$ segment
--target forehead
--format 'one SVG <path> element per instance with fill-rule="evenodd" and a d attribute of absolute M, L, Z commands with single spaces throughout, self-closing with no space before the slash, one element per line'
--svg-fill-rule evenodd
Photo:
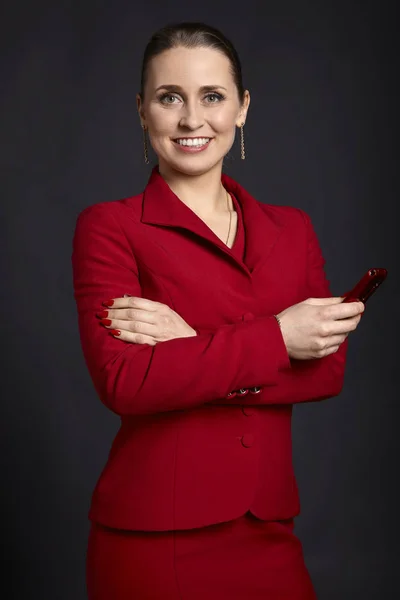
<path fill-rule="evenodd" d="M 234 85 L 230 61 L 222 52 L 211 48 L 187 48 L 179 47 L 167 50 L 150 60 L 148 72 L 148 84 L 155 88 L 161 85 L 177 84 L 187 88 L 194 87 L 199 87 L 203 85 L 215 85 L 219 84 L 226 87 Z"/>

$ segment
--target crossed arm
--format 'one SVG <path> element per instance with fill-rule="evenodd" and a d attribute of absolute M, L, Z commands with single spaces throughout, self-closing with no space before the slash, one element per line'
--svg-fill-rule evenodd
<path fill-rule="evenodd" d="M 196 336 L 188 324 L 183 337 L 176 337 L 162 343 L 124 343 L 101 326 L 96 316 L 104 307 L 103 302 L 108 299 L 122 299 L 127 290 L 139 299 L 141 292 L 138 275 L 130 247 L 115 218 L 104 205 L 95 205 L 83 211 L 78 218 L 74 237 L 72 258 L 74 290 L 77 305 L 80 339 L 85 360 L 95 387 L 102 402 L 111 410 L 119 415 L 151 414 L 167 411 L 188 409 L 208 403 L 294 404 L 298 402 L 319 400 L 337 395 L 342 390 L 347 346 L 347 340 L 340 346 L 338 351 L 326 357 L 307 360 L 290 359 L 278 324 L 273 315 L 265 315 L 246 322 L 218 327 L 213 331 L 200 332 Z M 310 297 L 323 298 L 331 296 L 324 271 L 324 263 L 317 239 L 308 216 L 303 214 L 308 233 L 308 288 Z M 229 395 L 232 390 L 260 386 L 263 392 L 250 397 L 232 399 Z"/>

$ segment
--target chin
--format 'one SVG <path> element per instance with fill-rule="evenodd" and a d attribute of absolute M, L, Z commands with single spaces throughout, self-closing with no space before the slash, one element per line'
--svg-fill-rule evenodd
<path fill-rule="evenodd" d="M 166 166 L 185 175 L 192 176 L 199 176 L 204 174 L 220 166 L 222 167 L 223 157 L 217 160 L 203 160 L 199 157 L 184 157 L 184 160 L 165 160 L 163 161 Z M 191 158 L 193 160 L 187 160 L 187 158 Z"/>

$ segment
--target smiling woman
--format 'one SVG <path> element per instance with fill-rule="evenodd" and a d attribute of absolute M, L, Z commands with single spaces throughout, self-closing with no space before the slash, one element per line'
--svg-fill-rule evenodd
<path fill-rule="evenodd" d="M 202 23 L 180 23 L 155 32 L 145 51 L 137 105 L 139 117 L 158 159 L 143 193 L 86 207 L 78 217 L 73 243 L 72 266 L 82 348 L 90 374 L 101 401 L 121 418 L 121 425 L 93 494 L 89 516 L 92 521 L 87 550 L 87 587 L 89 600 L 188 600 L 315 599 L 315 594 L 294 529 L 294 517 L 299 513 L 299 500 L 292 462 L 291 417 L 293 404 L 337 396 L 342 388 L 348 334 L 357 327 L 364 306 L 358 302 L 349 304 L 331 296 L 323 268 L 324 262 L 310 218 L 302 210 L 258 202 L 236 181 L 222 173 L 223 160 L 233 144 L 237 127 L 241 128 L 241 153 L 244 158 L 243 129 L 250 103 L 250 92 L 243 87 L 240 62 L 232 43 L 218 30 Z"/>
<path fill-rule="evenodd" d="M 240 61 L 232 45 L 210 31 L 207 45 L 204 36 L 201 40 L 198 31 L 191 36 L 176 32 L 168 45 L 155 36 L 144 56 L 141 92 L 137 96 L 137 104 L 142 126 L 148 133 L 151 144 L 158 157 L 160 172 L 168 180 L 172 179 L 174 170 L 199 177 L 206 173 L 209 180 L 211 169 L 218 180 L 224 158 L 232 146 L 235 136 L 235 128 L 244 126 L 250 101 L 249 91 L 243 88 Z M 200 154 L 192 159 L 188 161 L 188 155 Z M 203 200 L 198 209 L 205 209 Z M 192 202 L 191 207 L 196 208 Z"/>

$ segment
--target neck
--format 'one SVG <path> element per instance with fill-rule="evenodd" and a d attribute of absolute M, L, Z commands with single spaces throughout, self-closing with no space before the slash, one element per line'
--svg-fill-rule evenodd
<path fill-rule="evenodd" d="M 178 198 L 197 214 L 206 218 L 227 211 L 227 196 L 221 182 L 222 164 L 218 164 L 212 169 L 200 175 L 189 175 L 178 171 L 165 164 L 160 161 L 159 166 L 159 171 L 161 175 Z"/>

